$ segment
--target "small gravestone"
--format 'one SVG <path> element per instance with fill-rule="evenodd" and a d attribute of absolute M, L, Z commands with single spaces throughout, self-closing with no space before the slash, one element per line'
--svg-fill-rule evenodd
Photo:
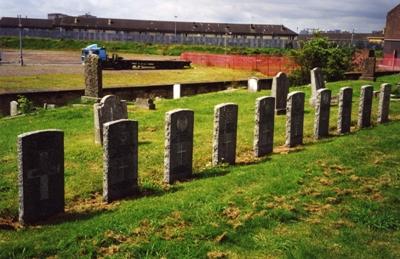
<path fill-rule="evenodd" d="M 325 86 L 325 85 L 323 73 L 321 69 L 322 68 L 316 67 L 310 71 L 311 75 L 311 92 L 310 105 L 314 106 L 315 104 L 317 93 L 318 90 L 326 87 Z"/>
<path fill-rule="evenodd" d="M 56 105 L 54 104 L 49 104 L 45 103 L 44 102 L 43 107 L 45 110 L 50 109 L 55 109 L 56 107 Z"/>
<path fill-rule="evenodd" d="M 316 102 L 315 109 L 314 133 L 315 140 L 316 139 L 320 139 L 328 136 L 329 134 L 329 122 L 330 114 L 331 94 L 331 90 L 327 89 L 319 89 L 317 92 Z"/>
<path fill-rule="evenodd" d="M 127 110 L 127 106 L 125 100 L 119 100 L 118 96 L 112 95 L 107 95 L 101 99 L 100 103 L 94 104 L 94 114 L 95 136 L 95 144 L 103 144 L 103 124 L 108 122 L 123 119 L 128 119 Z"/>
<path fill-rule="evenodd" d="M 366 86 L 361 87 L 360 99 L 359 108 L 358 126 L 359 128 L 363 128 L 371 126 L 371 113 L 372 109 L 373 91 L 373 86 L 368 85 Z"/>
<path fill-rule="evenodd" d="M 10 104 L 10 116 L 17 116 L 18 114 L 18 102 L 16 101 L 11 101 Z"/>
<path fill-rule="evenodd" d="M 176 109 L 166 113 L 165 122 L 165 144 L 164 167 L 164 181 L 168 183 L 172 183 L 176 181 L 184 180 L 190 178 L 192 174 L 193 146 L 194 111 L 186 109 Z"/>
<path fill-rule="evenodd" d="M 353 89 L 350 87 L 344 87 L 340 89 L 339 97 L 338 112 L 338 124 L 337 129 L 339 134 L 342 134 L 349 133 L 351 128 L 351 121 L 352 105 L 352 101 Z"/>
<path fill-rule="evenodd" d="M 248 91 L 251 92 L 256 92 L 260 90 L 259 87 L 258 80 L 259 82 L 258 78 L 254 77 L 248 79 Z"/>
<path fill-rule="evenodd" d="M 378 123 L 385 123 L 389 121 L 389 113 L 390 103 L 391 85 L 389 84 L 382 84 L 380 88 L 379 100 L 378 109 Z"/>
<path fill-rule="evenodd" d="M 286 113 L 287 96 L 289 91 L 289 81 L 285 73 L 281 72 L 279 72 L 273 79 L 272 87 L 271 89 L 271 93 L 272 97 L 275 97 L 275 111 L 277 115 L 281 115 Z"/>
<path fill-rule="evenodd" d="M 85 79 L 85 91 L 84 95 L 85 95 L 82 99 L 86 101 L 86 99 L 89 100 L 97 101 L 97 99 L 102 97 L 102 68 L 101 61 L 98 56 L 94 54 L 90 54 L 86 60 L 85 63 L 84 71 Z"/>
<path fill-rule="evenodd" d="M 304 105 L 305 93 L 297 91 L 289 94 L 287 100 L 287 109 L 286 116 L 287 114 L 286 127 L 286 140 L 285 144 L 289 147 L 294 147 L 303 143 L 303 138 L 304 116 Z"/>
<path fill-rule="evenodd" d="M 19 220 L 25 224 L 33 223 L 47 218 L 64 211 L 64 136 L 63 132 L 59 130 L 45 130 L 26 133 L 18 136 L 18 143 L 19 197 Z"/>
<path fill-rule="evenodd" d="M 274 123 L 275 109 L 275 97 L 261 97 L 256 100 L 255 130 L 254 139 L 254 152 L 256 157 L 261 157 L 268 154 L 273 152 Z"/>
<path fill-rule="evenodd" d="M 376 61 L 375 53 L 372 49 L 371 51 L 370 49 L 369 56 L 366 60 L 365 58 L 362 68 L 362 74 L 360 78 L 360 80 L 366 80 L 375 81 Z"/>
<path fill-rule="evenodd" d="M 181 98 L 181 85 L 179 84 L 174 84 L 173 87 L 173 99 L 177 99 Z"/>
<path fill-rule="evenodd" d="M 154 100 L 150 98 L 136 98 L 135 103 L 136 106 L 147 109 L 151 110 L 155 110 L 156 108 L 155 103 L 154 105 Z"/>
<path fill-rule="evenodd" d="M 238 109 L 238 105 L 231 103 L 227 103 L 223 104 L 220 104 L 214 107 L 214 122 L 213 145 L 213 149 L 212 162 L 214 166 L 220 163 L 227 163 L 232 165 L 235 164 L 236 158 L 236 149 L 237 131 Z"/>
<path fill-rule="evenodd" d="M 134 194 L 138 192 L 138 122 L 136 121 L 123 119 L 106 123 L 104 125 L 104 143 L 103 147 L 104 151 L 103 155 L 104 159 L 103 190 L 103 197 L 106 202 L 111 202 Z"/>

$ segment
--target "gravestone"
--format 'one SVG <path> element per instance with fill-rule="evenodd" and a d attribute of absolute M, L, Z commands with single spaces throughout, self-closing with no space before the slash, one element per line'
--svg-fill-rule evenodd
<path fill-rule="evenodd" d="M 260 90 L 258 83 L 259 79 L 255 77 L 252 77 L 248 79 L 248 91 L 251 92 L 256 92 Z"/>
<path fill-rule="evenodd" d="M 177 99 L 181 98 L 181 85 L 179 84 L 174 84 L 173 87 L 173 99 Z"/>
<path fill-rule="evenodd" d="M 378 123 L 385 123 L 389 121 L 389 111 L 390 103 L 391 85 L 389 84 L 382 84 L 380 88 L 379 100 L 378 109 Z"/>
<path fill-rule="evenodd" d="M 316 97 L 317 95 L 317 91 L 320 89 L 325 88 L 325 85 L 323 73 L 321 69 L 322 68 L 316 67 L 310 71 L 311 75 L 311 92 L 310 105 L 315 106 Z"/>
<path fill-rule="evenodd" d="M 18 136 L 18 167 L 19 173 L 18 177 L 19 185 L 19 220 L 24 224 L 33 223 L 47 218 L 64 211 L 64 136 L 63 132 L 59 130 L 44 130 L 42 131 L 29 132 Z"/>
<path fill-rule="evenodd" d="M 330 114 L 331 94 L 331 90 L 329 89 L 319 89 L 317 92 L 316 102 L 315 109 L 314 133 L 315 140 L 316 139 L 320 139 L 328 136 L 329 134 L 329 122 Z"/>
<path fill-rule="evenodd" d="M 101 99 L 100 103 L 94 104 L 94 114 L 95 136 L 95 144 L 103 144 L 103 124 L 108 122 L 122 119 L 126 119 L 128 118 L 126 102 L 123 100 L 119 100 L 118 96 L 112 95 L 107 95 Z"/>
<path fill-rule="evenodd" d="M 103 188 L 103 199 L 107 202 L 111 202 L 134 194 L 139 191 L 138 184 L 138 122 L 136 121 L 123 119 L 115 121 L 104 123 L 104 136 L 103 155 L 104 161 Z"/>
<path fill-rule="evenodd" d="M 214 122 L 213 145 L 213 151 L 212 162 L 214 166 L 220 163 L 227 163 L 232 165 L 235 164 L 236 158 L 236 149 L 237 131 L 238 109 L 238 105 L 231 103 L 225 103 L 214 106 Z"/>
<path fill-rule="evenodd" d="M 151 110 L 155 110 L 156 108 L 155 103 L 154 105 L 154 100 L 150 98 L 136 98 L 135 103 L 135 105 L 139 107 L 144 108 Z"/>
<path fill-rule="evenodd" d="M 360 80 L 368 80 L 375 81 L 376 61 L 375 52 L 372 50 L 370 50 L 368 58 L 364 60 L 362 68 L 362 74 L 360 78 Z"/>
<path fill-rule="evenodd" d="M 351 121 L 352 105 L 352 101 L 353 89 L 350 87 L 344 87 L 340 89 L 339 97 L 338 110 L 338 124 L 337 129 L 339 134 L 342 134 L 349 133 L 351 128 Z"/>
<path fill-rule="evenodd" d="M 87 58 L 85 62 L 84 72 L 85 76 L 85 97 L 96 99 L 97 98 L 101 98 L 102 96 L 102 70 L 101 61 L 98 56 L 94 54 L 90 54 Z"/>
<path fill-rule="evenodd" d="M 287 96 L 289 91 L 289 81 L 285 73 L 281 72 L 279 72 L 273 79 L 272 87 L 271 90 L 271 94 L 275 99 L 275 111 L 277 115 L 281 115 L 286 113 Z"/>
<path fill-rule="evenodd" d="M 371 126 L 371 114 L 372 108 L 373 90 L 373 86 L 368 85 L 366 86 L 362 86 L 361 89 L 360 98 L 359 109 L 358 126 L 359 128 L 363 128 Z"/>
<path fill-rule="evenodd" d="M 285 144 L 289 147 L 294 147 L 303 143 L 303 139 L 304 117 L 304 105 L 305 93 L 297 91 L 289 94 L 287 100 L 287 109 L 286 116 L 287 114 L 286 127 L 286 140 Z"/>
<path fill-rule="evenodd" d="M 254 152 L 256 157 L 261 157 L 268 154 L 273 152 L 274 123 L 275 110 L 275 97 L 261 97 L 256 100 L 255 126 L 254 141 Z"/>
<path fill-rule="evenodd" d="M 56 105 L 54 104 L 49 104 L 45 103 L 44 102 L 43 107 L 45 110 L 50 109 L 55 109 L 56 107 Z"/>
<path fill-rule="evenodd" d="M 165 122 L 165 144 L 164 167 L 164 181 L 171 184 L 176 181 L 184 180 L 190 178 L 192 174 L 193 146 L 194 111 L 186 109 L 176 109 L 166 113 Z"/>
<path fill-rule="evenodd" d="M 18 114 L 18 102 L 16 101 L 11 101 L 10 104 L 10 116 L 17 116 Z"/>

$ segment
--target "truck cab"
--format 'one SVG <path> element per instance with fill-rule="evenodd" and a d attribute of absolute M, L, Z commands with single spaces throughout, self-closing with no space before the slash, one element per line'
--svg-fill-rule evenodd
<path fill-rule="evenodd" d="M 94 54 L 98 56 L 101 61 L 106 61 L 107 59 L 107 55 L 106 50 L 104 47 L 100 47 L 96 44 L 94 44 L 87 46 L 88 47 L 82 49 L 81 58 L 82 63 L 84 63 L 89 55 L 92 54 Z"/>

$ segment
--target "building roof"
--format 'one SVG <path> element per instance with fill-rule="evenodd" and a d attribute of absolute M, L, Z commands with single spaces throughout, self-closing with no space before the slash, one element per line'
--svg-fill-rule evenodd
<path fill-rule="evenodd" d="M 390 39 L 400 40 L 400 4 L 398 4 L 398 5 L 389 11 L 387 15 L 386 25 L 385 32 L 385 40 L 392 40 Z"/>
<path fill-rule="evenodd" d="M 267 35 L 290 36 L 297 36 L 297 34 L 283 25 L 242 24 L 222 23 L 181 22 L 170 21 L 140 20 L 116 19 L 81 16 L 66 16 L 64 17 L 56 18 L 52 20 L 48 19 L 22 19 L 22 26 L 30 28 L 48 28 L 59 27 L 68 28 L 110 30 L 133 31 L 152 32 L 175 33 L 175 27 L 178 33 L 192 33 L 219 34 L 248 35 Z M 18 18 L 4 17 L 0 19 L 0 27 L 18 27 Z"/>

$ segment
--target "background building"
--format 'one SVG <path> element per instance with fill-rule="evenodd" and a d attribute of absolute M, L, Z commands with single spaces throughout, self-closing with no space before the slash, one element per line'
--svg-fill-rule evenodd
<path fill-rule="evenodd" d="M 384 65 L 391 66 L 395 67 L 396 66 L 400 68 L 400 4 L 388 12 L 387 17 L 385 30 L 384 49 Z"/>

